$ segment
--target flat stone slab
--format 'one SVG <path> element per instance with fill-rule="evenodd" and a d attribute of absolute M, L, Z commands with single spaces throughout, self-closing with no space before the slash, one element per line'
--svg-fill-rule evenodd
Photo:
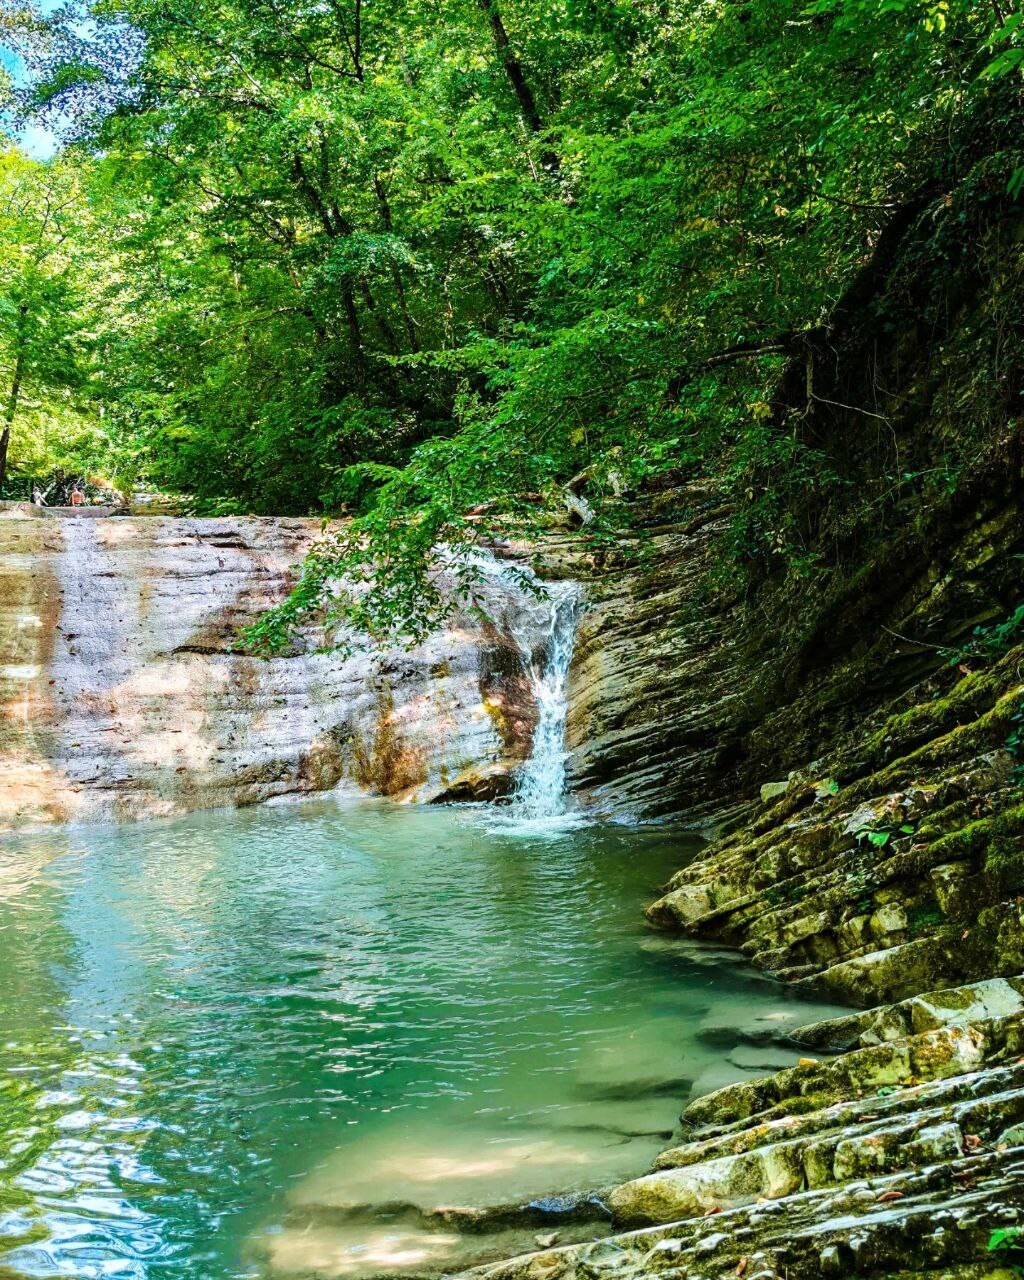
<path fill-rule="evenodd" d="M 104 506 L 90 505 L 80 506 L 45 506 L 37 509 L 43 517 L 101 519 L 121 515 L 126 515 L 130 513 L 127 507 L 110 505 Z"/>

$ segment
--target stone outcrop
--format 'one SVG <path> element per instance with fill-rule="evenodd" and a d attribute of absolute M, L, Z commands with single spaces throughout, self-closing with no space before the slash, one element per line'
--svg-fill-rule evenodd
<path fill-rule="evenodd" d="M 573 571 L 588 582 L 588 606 L 579 626 L 574 660 L 567 734 L 570 785 L 582 801 L 605 813 L 630 813 L 640 817 L 683 815 L 696 825 L 712 817 L 719 819 L 740 788 L 732 767 L 731 725 L 742 723 L 742 681 L 738 681 L 729 610 L 698 606 L 700 584 L 713 560 L 726 517 L 711 495 L 693 488 L 663 493 L 636 505 L 633 515 L 640 525 L 634 535 L 572 563 Z"/>
<path fill-rule="evenodd" d="M 693 1099 L 682 1114 L 682 1139 L 658 1158 L 652 1171 L 601 1194 L 613 1217 L 611 1236 L 542 1250 L 472 1272 L 476 1280 L 641 1280 L 654 1275 L 689 1280 L 736 1275 L 771 1280 L 815 1280 L 820 1276 L 907 1276 L 967 1280 L 1011 1276 L 1024 1258 L 1024 824 L 1017 729 L 1024 714 L 1024 646 L 1003 653 L 964 655 L 873 713 L 829 755 L 800 770 L 742 823 L 675 876 L 647 913 L 654 925 L 737 946 L 756 964 L 784 981 L 861 1008 L 796 1030 L 789 1039 L 807 1055 L 797 1065 Z"/>
<path fill-rule="evenodd" d="M 751 811 L 763 788 L 784 792 L 787 776 L 855 739 L 866 709 L 876 714 L 905 697 L 911 706 L 923 679 L 950 684 L 939 649 L 968 640 L 974 627 L 1001 622 L 1016 601 L 1017 565 L 1024 550 L 1024 528 L 1016 498 L 992 494 L 950 517 L 926 547 L 910 549 L 894 537 L 867 580 L 837 580 L 834 588 L 801 601 L 765 590 L 758 605 L 708 583 L 720 565 L 729 515 L 708 491 L 691 486 L 645 496 L 629 505 L 635 532 L 590 548 L 585 540 L 547 539 L 543 557 L 551 572 L 585 581 L 588 605 L 581 620 L 573 663 L 568 724 L 569 784 L 581 801 L 604 813 L 673 818 L 708 829 Z M 912 572 L 900 563 L 914 554 Z"/>
<path fill-rule="evenodd" d="M 758 1082 L 736 1084 L 693 1102 L 683 1115 L 687 1141 L 660 1156 L 655 1171 L 613 1190 L 607 1199 L 620 1233 L 596 1242 L 540 1251 L 471 1273 L 489 1280 L 567 1280 L 664 1275 L 686 1280 L 725 1275 L 756 1275 L 765 1280 L 807 1276 L 1010 1276 L 1010 1264 L 1020 1259 L 1011 1246 L 1024 1217 L 1024 978 L 1010 983 L 931 993 L 917 1005 L 930 1029 L 898 1036 L 831 1060 L 811 1061 Z M 825 1024 L 798 1032 L 806 1041 L 829 1040 L 833 1030 Z M 893 1033 L 909 1011 L 886 1010 Z"/>
<path fill-rule="evenodd" d="M 290 654 L 265 660 L 241 651 L 238 632 L 289 590 L 297 564 L 321 529 L 317 521 L 267 518 L 47 518 L 31 508 L 11 506 L 0 521 L 0 825 L 160 815 L 223 804 L 244 805 L 346 783 L 401 799 L 488 798 L 500 793 L 529 749 L 535 710 L 499 592 L 486 621 L 466 610 L 414 651 L 381 652 L 359 646 L 349 657 L 317 651 L 317 635 L 305 634 Z"/>
<path fill-rule="evenodd" d="M 32 517 L 28 508 L 0 521 L 6 668 L 23 673 L 7 680 L 6 810 L 43 819 L 82 813 L 90 778 L 103 779 L 105 751 L 93 752 L 101 767 L 65 781 L 63 755 L 99 747 L 126 746 L 114 720 L 100 729 L 74 705 L 77 694 L 88 694 L 87 666 L 113 665 L 104 681 L 122 687 L 117 663 L 163 662 L 158 680 L 176 679 L 194 706 L 243 707 L 253 679 L 268 698 L 248 746 L 238 747 L 243 721 L 212 734 L 207 752 L 164 768 L 158 751 L 133 755 L 97 812 L 130 816 L 224 803 L 247 803 L 345 778 L 369 789 L 414 798 L 487 799 L 503 793 L 528 748 L 535 716 L 509 614 L 492 600 L 490 624 L 467 612 L 413 653 L 357 654 L 347 662 L 317 652 L 313 635 L 300 652 L 266 663 L 238 652 L 237 629 L 282 596 L 319 525 L 313 521 L 261 518 L 205 520 L 159 517 L 71 522 Z M 876 622 L 869 638 L 852 651 L 811 650 L 796 679 L 780 643 L 754 643 L 740 601 L 706 588 L 730 517 L 710 491 L 691 486 L 643 496 L 627 504 L 632 531 L 612 540 L 553 532 L 533 545 L 511 537 L 500 552 L 530 560 L 542 576 L 580 580 L 587 590 L 569 683 L 568 784 L 580 802 L 604 813 L 675 817 L 703 827 L 749 810 L 764 783 L 821 755 L 852 726 L 861 689 L 900 694 L 937 665 L 933 645 L 1005 610 L 1006 567 L 1021 550 L 1021 530 L 1010 509 L 976 511 L 948 533 L 950 541 Z M 836 629 L 844 625 L 852 595 L 840 592 L 821 607 Z M 80 667 L 75 686 L 53 677 L 51 661 L 65 671 Z M 26 750 L 24 727 L 31 723 L 33 746 Z"/>
<path fill-rule="evenodd" d="M 900 1000 L 939 985 L 1015 974 L 1024 969 L 1024 941 L 1019 894 L 1024 887 L 1024 806 L 1014 753 L 1006 747 L 1024 708 L 1023 650 L 1018 646 L 990 665 L 978 663 L 949 668 L 922 684 L 913 695 L 869 720 L 860 739 L 792 780 L 785 793 L 752 822 L 714 846 L 714 853 L 678 873 L 648 914 L 654 922 L 733 942 L 757 964 L 785 979 L 860 1004 Z"/>

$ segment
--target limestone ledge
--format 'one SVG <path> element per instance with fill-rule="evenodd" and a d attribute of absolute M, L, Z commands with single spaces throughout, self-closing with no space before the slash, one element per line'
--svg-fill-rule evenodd
<path fill-rule="evenodd" d="M 808 768 L 746 826 L 712 846 L 706 854 L 676 875 L 647 913 L 655 924 L 735 944 L 757 965 L 799 985 L 825 990 L 844 1001 L 868 1005 L 901 1000 L 937 986 L 1019 973 L 1024 967 L 1024 871 L 1020 855 L 1024 840 L 1024 797 L 1014 776 L 1015 760 L 1005 746 L 1024 704 L 1023 649 L 1016 648 L 990 667 L 958 674 L 948 690 L 925 684 L 915 705 L 881 717 L 863 739 Z"/>
<path fill-rule="evenodd" d="M 606 1194 L 615 1233 L 601 1240 L 549 1248 L 465 1273 L 479 1280 L 597 1280 L 663 1275 L 691 1280 L 739 1274 L 774 1280 L 823 1276 L 1009 1277 L 1017 1254 L 988 1251 L 994 1232 L 1024 1225 L 1024 979 L 930 993 L 914 1008 L 927 1011 L 928 1029 L 781 1072 L 764 1080 L 730 1085 L 691 1103 L 682 1116 L 686 1141 L 661 1155 L 654 1171 Z M 796 1039 L 812 1043 L 831 1033 L 828 1023 L 798 1031 Z M 894 1006 L 878 1011 L 894 1029 L 909 1012 Z"/>
<path fill-rule="evenodd" d="M 316 520 L 269 518 L 146 518 L 46 519 L 33 509 L 6 508 L 0 521 L 0 828 L 60 821 L 160 816 L 220 805 L 249 805 L 280 796 L 348 785 L 401 799 L 489 798 L 502 792 L 529 748 L 535 711 L 499 601 L 490 623 L 463 612 L 424 644 L 409 652 L 358 649 L 348 657 L 318 651 L 316 634 L 309 631 L 291 653 L 265 661 L 242 651 L 238 631 L 288 592 L 298 564 L 322 528 Z"/>

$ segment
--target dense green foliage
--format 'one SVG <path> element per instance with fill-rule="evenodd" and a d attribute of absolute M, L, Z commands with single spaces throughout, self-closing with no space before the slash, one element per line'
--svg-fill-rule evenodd
<path fill-rule="evenodd" d="M 12 149 L 0 155 L 0 367 L 5 378 L 0 406 L 0 491 L 4 486 L 9 455 L 24 473 L 40 475 L 55 463 L 97 465 L 108 456 L 108 443 L 94 405 L 89 404 L 87 355 L 98 310 L 110 282 L 103 278 L 91 244 L 91 215 L 77 164 L 68 156 L 46 165 L 33 164 Z"/>
<path fill-rule="evenodd" d="M 653 475 L 706 476 L 747 503 L 740 538 L 747 550 L 802 556 L 780 513 L 788 492 L 836 480 L 831 456 L 795 430 L 781 430 L 772 399 L 780 371 L 870 261 L 888 220 L 947 166 L 975 112 L 994 110 L 1009 137 L 1020 131 L 1018 15 L 960 0 L 657 0 L 501 0 L 392 0 L 92 0 L 90 25 L 75 8 L 14 24 L 10 30 L 31 74 L 22 109 L 70 126 L 77 148 L 38 172 L 43 185 L 75 165 L 89 205 L 73 242 L 90 267 L 79 271 L 63 245 L 46 287 L 84 293 L 60 303 L 65 326 L 35 370 L 37 414 L 54 413 L 61 377 L 80 370 L 75 414 L 102 406 L 109 467 L 193 495 L 203 509 L 360 514 L 312 566 L 302 593 L 268 628 L 267 638 L 319 600 L 321 585 L 375 553 L 378 591 L 354 602 L 361 625 L 418 635 L 436 603 L 424 565 L 432 544 L 472 535 L 467 508 L 536 493 L 557 504 L 561 485 L 588 468 L 590 499 Z M 1001 191 L 1020 184 L 1020 159 L 1009 147 L 994 163 Z M 25 420 L 12 460 L 31 466 L 33 425 Z M 5 280 L 6 315 L 21 295 Z"/>

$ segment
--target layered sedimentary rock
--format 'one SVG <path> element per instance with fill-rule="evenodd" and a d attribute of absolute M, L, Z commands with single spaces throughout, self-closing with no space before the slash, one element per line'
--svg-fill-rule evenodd
<path fill-rule="evenodd" d="M 276 518 L 50 518 L 31 508 L 9 506 L 0 522 L 0 638 L 4 705 L 0 820 L 6 824 L 100 817 L 136 818 L 222 804 L 246 804 L 350 781 L 367 790 L 408 799 L 484 799 L 500 794 L 529 750 L 537 713 L 523 651 L 545 643 L 548 611 L 496 579 L 480 585 L 488 621 L 469 609 L 413 652 L 360 649 L 351 657 L 317 652 L 318 637 L 310 632 L 289 655 L 265 661 L 242 652 L 239 631 L 284 595 L 320 526 L 316 521 Z M 684 811 L 697 822 L 743 790 L 728 761 L 743 704 L 726 612 L 694 609 L 692 597 L 724 518 L 708 494 L 689 490 L 655 495 L 636 504 L 638 531 L 596 551 L 587 538 L 555 531 L 531 545 L 512 539 L 499 552 L 533 563 L 544 577 L 580 580 L 586 593 L 569 683 L 569 785 L 584 805 L 641 816 Z"/>
<path fill-rule="evenodd" d="M 841 1059 L 794 1069 L 758 1086 L 736 1085 L 695 1103 L 684 1114 L 688 1140 L 662 1155 L 656 1171 L 614 1190 L 608 1198 L 620 1232 L 595 1242 L 546 1249 L 469 1273 L 483 1280 L 637 1280 L 655 1275 L 687 1280 L 740 1275 L 766 1280 L 828 1277 L 941 1277 L 945 1280 L 1011 1280 L 1024 1207 L 1024 1082 L 1021 980 L 995 996 L 996 1009 L 964 1013 L 975 1001 L 974 992 L 959 990 L 932 994 L 927 1029 Z"/>
<path fill-rule="evenodd" d="M 699 587 L 710 566 L 726 516 L 712 495 L 696 487 L 669 491 L 634 504 L 636 532 L 587 555 L 574 543 L 564 548 L 572 572 L 587 581 L 587 609 L 580 622 L 573 666 L 567 734 L 570 785 L 581 801 L 605 813 L 648 817 L 682 814 L 695 823 L 720 816 L 742 789 L 731 766 L 732 727 L 744 719 L 737 703 L 753 673 L 738 677 L 728 611 L 709 607 L 699 600 Z"/>
<path fill-rule="evenodd" d="M 544 619 L 512 617 L 496 589 L 487 621 L 467 610 L 416 650 L 381 652 L 364 645 L 350 656 L 316 651 L 317 637 L 309 633 L 288 655 L 262 660 L 242 651 L 238 632 L 289 589 L 298 563 L 321 528 L 316 521 L 262 518 L 168 518 L 54 519 L 12 506 L 0 522 L 0 824 L 167 814 L 219 804 L 251 804 L 288 793 L 325 789 L 346 781 L 378 793 L 425 801 L 451 792 L 465 799 L 496 792 L 528 751 L 535 711 L 511 624 L 543 627 Z"/>
<path fill-rule="evenodd" d="M 934 985 L 1014 975 L 1024 969 L 1024 932 L 1020 894 L 1024 886 L 1024 805 L 1013 733 L 1024 710 L 1024 650 L 1016 646 L 999 659 L 970 661 L 922 683 L 913 694 L 868 719 L 859 738 L 793 779 L 762 816 L 716 846 L 713 855 L 680 872 L 649 914 L 656 923 L 734 942 L 755 962 L 783 978 L 860 1004 L 902 999 Z"/>
<path fill-rule="evenodd" d="M 733 1275 L 770 1280 L 816 1280 L 818 1276 L 1007 1278 L 1024 1255 L 1024 822 L 1017 727 L 1024 712 L 1024 646 L 968 653 L 874 712 L 832 752 L 773 789 L 751 818 L 677 874 L 648 912 L 654 925 L 737 946 L 757 965 L 788 982 L 862 1007 L 840 1017 L 799 1028 L 789 1038 L 806 1056 L 798 1065 L 694 1099 L 682 1113 L 682 1138 L 644 1175 L 602 1194 L 612 1216 L 613 1234 L 602 1240 L 545 1249 L 473 1273 L 482 1280 L 638 1280 L 655 1275 L 687 1280 Z"/>
<path fill-rule="evenodd" d="M 711 583 L 725 556 L 724 535 L 731 515 L 700 487 L 684 487 L 636 500 L 629 513 L 637 531 L 590 550 L 585 539 L 548 538 L 543 550 L 550 571 L 585 580 L 588 604 L 579 626 L 572 674 L 567 735 L 570 786 L 582 801 L 610 814 L 626 812 L 642 818 L 673 816 L 695 826 L 711 826 L 743 813 L 757 798 L 763 783 L 781 781 L 855 734 L 866 710 L 883 708 L 943 668 L 941 650 L 969 638 L 974 626 L 1000 623 L 1018 600 L 1019 562 L 1024 550 L 1024 525 L 1017 496 L 1000 490 L 964 502 L 937 526 L 890 539 L 866 574 L 843 578 L 812 596 L 789 596 L 768 587 L 753 601 Z"/>

